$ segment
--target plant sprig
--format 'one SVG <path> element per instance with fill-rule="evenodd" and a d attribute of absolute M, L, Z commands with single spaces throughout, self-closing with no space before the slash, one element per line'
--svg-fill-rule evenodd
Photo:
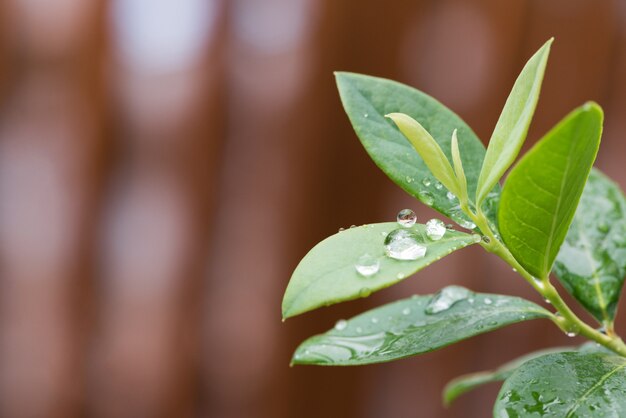
<path fill-rule="evenodd" d="M 506 262 L 555 309 L 553 313 L 531 302 L 516 297 L 478 293 L 452 285 L 433 295 L 417 296 L 377 308 L 347 321 L 341 319 L 332 330 L 304 341 L 294 354 L 293 364 L 354 365 L 393 360 L 430 351 L 503 326 L 532 319 L 548 319 L 569 336 L 580 335 L 596 343 L 593 347 L 548 350 L 513 362 L 495 372 L 460 378 L 446 390 L 447 402 L 484 381 L 505 381 L 494 408 L 494 417 L 504 412 L 524 416 L 535 410 L 559 416 L 573 416 L 586 409 L 600 415 L 606 411 L 626 413 L 626 389 L 615 389 L 626 387 L 626 346 L 614 329 L 615 311 L 626 272 L 626 199 L 617 185 L 593 168 L 602 133 L 603 111 L 596 103 L 587 103 L 571 112 L 531 148 L 511 170 L 502 188 L 498 181 L 513 164 L 523 144 L 536 106 L 552 42 L 552 38 L 528 61 L 512 88 L 486 150 L 473 132 L 458 116 L 424 93 L 392 81 L 350 73 L 336 73 L 343 105 L 361 142 L 374 161 L 396 184 L 425 204 L 447 216 L 471 233 L 444 229 L 442 221 L 434 219 L 424 225 L 401 222 L 367 225 L 343 231 L 325 240 L 312 249 L 295 270 L 282 301 L 284 319 L 326 305 L 361 297 L 396 283 L 456 250 L 477 243 Z M 601 325 L 600 330 L 580 319 L 561 297 L 549 279 L 553 270 L 566 289 Z M 568 380 L 558 374 L 558 364 L 566 364 L 582 373 L 572 390 Z"/>

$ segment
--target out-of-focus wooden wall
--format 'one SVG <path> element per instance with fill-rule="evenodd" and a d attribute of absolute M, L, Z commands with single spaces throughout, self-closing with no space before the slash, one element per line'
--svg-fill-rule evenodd
<path fill-rule="evenodd" d="M 551 35 L 556 38 L 527 147 L 571 109 L 592 98 L 606 110 L 605 134 L 597 165 L 625 186 L 626 78 L 626 3 L 620 0 L 394 0 L 386 2 L 347 0 L 2 0 L 0 12 L 0 417 L 209 417 L 230 418 L 345 417 L 488 417 L 498 387 L 482 389 L 444 410 L 439 399 L 444 384 L 457 374 L 493 367 L 531 349 L 572 342 L 547 323 L 522 323 L 436 352 L 390 364 L 353 368 L 288 367 L 290 354 L 300 340 L 331 327 L 335 320 L 413 293 L 430 293 L 452 282 L 483 291 L 517 294 L 537 300 L 530 289 L 501 263 L 472 248 L 453 255 L 399 285 L 362 300 L 328 308 L 280 323 L 280 301 L 292 269 L 311 246 L 343 226 L 392 219 L 400 208 L 412 207 L 423 220 L 435 215 L 393 186 L 366 156 L 349 125 L 336 94 L 332 70 L 348 70 L 396 79 L 432 94 L 462 116 L 486 141 L 512 84 L 526 59 Z M 617 328 L 626 333 L 626 315 L 622 309 Z"/>

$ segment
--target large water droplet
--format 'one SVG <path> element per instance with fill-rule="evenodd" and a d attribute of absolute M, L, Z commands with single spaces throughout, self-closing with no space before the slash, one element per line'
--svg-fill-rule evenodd
<path fill-rule="evenodd" d="M 342 319 L 341 319 L 337 321 L 334 327 L 334 329 L 339 331 L 343 330 L 347 327 L 348 323 L 346 320 Z"/>
<path fill-rule="evenodd" d="M 485 305 L 491 305 L 493 303 L 492 299 L 491 299 L 487 297 L 483 301 Z"/>
<path fill-rule="evenodd" d="M 456 198 L 456 197 L 452 192 L 448 191 L 446 195 L 446 197 L 450 200 L 455 200 Z"/>
<path fill-rule="evenodd" d="M 417 220 L 417 217 L 414 211 L 410 209 L 402 209 L 397 215 L 397 223 L 401 226 L 407 228 L 414 226 Z"/>
<path fill-rule="evenodd" d="M 440 182 L 436 182 L 434 186 L 436 188 L 434 189 L 440 190 L 444 187 L 443 186 Z"/>
<path fill-rule="evenodd" d="M 445 311 L 452 307 L 456 303 L 466 299 L 471 296 L 472 292 L 465 288 L 460 286 L 449 286 L 442 289 L 434 295 L 424 310 L 428 314 L 434 314 Z"/>
<path fill-rule="evenodd" d="M 425 191 L 423 191 L 418 193 L 418 197 L 420 201 L 422 201 L 425 205 L 430 206 L 432 206 L 434 202 L 434 197 L 431 192 Z"/>
<path fill-rule="evenodd" d="M 443 221 L 436 219 L 430 219 L 426 224 L 426 233 L 428 237 L 432 240 L 436 241 L 441 239 L 444 235 L 446 231 L 446 227 Z"/>
<path fill-rule="evenodd" d="M 425 178 L 422 180 L 422 184 L 426 187 L 429 187 L 431 184 L 431 180 L 429 178 Z"/>
<path fill-rule="evenodd" d="M 409 230 L 403 229 L 397 229 L 390 233 L 385 240 L 386 255 L 391 258 L 399 260 L 415 260 L 425 256 L 427 248 L 421 242 L 421 238 L 415 233 Z"/>
<path fill-rule="evenodd" d="M 364 115 L 364 118 L 368 118 L 369 116 L 368 112 L 367 114 L 366 112 Z"/>
<path fill-rule="evenodd" d="M 355 268 L 358 273 L 363 276 L 366 277 L 372 276 L 378 272 L 380 268 L 380 264 L 377 258 L 367 253 L 361 256 L 360 256 L 355 264 Z"/>
<path fill-rule="evenodd" d="M 402 314 L 405 315 L 409 315 L 411 313 L 411 309 L 407 307 L 402 310 Z"/>

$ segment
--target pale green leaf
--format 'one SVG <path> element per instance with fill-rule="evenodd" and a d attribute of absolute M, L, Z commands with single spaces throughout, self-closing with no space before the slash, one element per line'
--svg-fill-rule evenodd
<path fill-rule="evenodd" d="M 476 199 L 479 206 L 485 198 L 515 160 L 524 141 L 537 104 L 551 45 L 553 39 L 549 39 L 528 61 L 518 77 L 508 97 L 491 137 L 479 178 Z"/>

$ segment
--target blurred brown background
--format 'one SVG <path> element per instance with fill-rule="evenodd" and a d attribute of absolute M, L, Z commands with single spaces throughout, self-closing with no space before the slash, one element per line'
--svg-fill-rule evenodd
<path fill-rule="evenodd" d="M 291 351 L 306 336 L 328 329 L 338 319 L 413 293 L 431 293 L 452 282 L 477 290 L 522 295 L 537 300 L 528 286 L 501 263 L 473 247 L 455 254 L 401 284 L 363 300 L 324 309 L 280 323 L 280 302 L 291 271 L 310 247 L 342 226 L 393 219 L 399 208 L 412 207 L 424 221 L 432 215 L 388 181 L 366 156 L 342 112 L 331 71 L 348 70 L 396 79 L 428 92 L 458 112 L 486 141 L 517 73 L 527 58 L 550 36 L 556 37 L 528 146 L 575 106 L 593 98 L 606 109 L 605 135 L 597 164 L 626 187 L 624 132 L 626 128 L 626 2 L 622 0 L 389 0 L 1 0 L 0 11 L 0 417 L 214 417 L 222 418 L 351 417 L 489 417 L 497 385 L 465 396 L 449 409 L 441 407 L 440 390 L 454 375 L 496 366 L 530 349 L 572 343 L 548 322 L 523 323 L 429 354 L 389 364 L 354 368 L 288 367 Z M 618 329 L 626 333 L 626 309 L 622 309 Z"/>

